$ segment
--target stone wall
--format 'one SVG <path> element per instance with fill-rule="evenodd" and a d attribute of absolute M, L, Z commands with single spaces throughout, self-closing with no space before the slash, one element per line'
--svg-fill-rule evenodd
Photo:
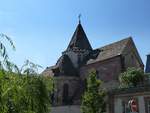
<path fill-rule="evenodd" d="M 82 113 L 79 105 L 72 105 L 70 106 L 62 106 L 52 107 L 51 112 L 52 113 Z M 109 112 L 104 112 L 107 113 Z"/>
<path fill-rule="evenodd" d="M 52 107 L 51 112 L 52 113 L 81 113 L 80 108 L 81 107 L 77 105 L 73 105 L 71 106 L 64 106 Z"/>
<path fill-rule="evenodd" d="M 58 76 L 60 77 L 55 77 L 55 90 L 56 88 L 55 93 L 55 100 L 54 105 L 62 105 L 64 104 L 63 101 L 64 96 L 63 98 L 64 85 L 68 85 L 68 97 L 67 97 L 70 102 L 73 100 L 73 102 L 68 104 L 79 104 L 81 92 L 79 92 L 83 89 L 81 89 L 82 87 L 82 83 L 79 77 L 63 76 Z M 77 97 L 78 92 L 80 95 L 79 94 L 78 98 L 74 99 L 76 97 Z"/>
<path fill-rule="evenodd" d="M 133 41 L 132 41 L 128 42 L 128 43 L 126 47 L 123 52 L 122 57 L 123 55 L 124 59 L 125 68 L 132 67 L 134 67 L 144 69 L 144 66 L 138 52 Z"/>
<path fill-rule="evenodd" d="M 88 65 L 85 66 L 80 69 L 80 76 L 83 81 L 88 75 L 91 70 L 94 69 L 96 70 L 98 74 L 98 78 L 102 80 L 105 83 L 103 84 L 105 88 L 109 89 L 116 88 L 114 87 L 118 86 L 118 77 L 119 75 L 122 71 L 121 61 L 121 57 L 119 56 L 109 59 L 107 59 L 107 60 L 95 63 Z"/>

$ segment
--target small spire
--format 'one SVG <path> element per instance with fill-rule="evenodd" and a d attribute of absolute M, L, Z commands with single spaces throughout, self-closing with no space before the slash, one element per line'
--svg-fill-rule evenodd
<path fill-rule="evenodd" d="M 67 48 L 67 51 L 69 51 L 75 48 L 78 48 L 82 50 L 92 50 L 92 48 L 88 39 L 81 24 L 80 23 L 80 17 L 79 20 L 79 24 L 78 24 L 74 33 L 69 44 Z"/>
<path fill-rule="evenodd" d="M 81 14 L 78 15 L 79 23 L 80 25 L 81 23 Z"/>

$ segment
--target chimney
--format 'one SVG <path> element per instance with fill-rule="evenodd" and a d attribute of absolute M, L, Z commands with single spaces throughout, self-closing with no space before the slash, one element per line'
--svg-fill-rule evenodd
<path fill-rule="evenodd" d="M 147 55 L 147 59 L 146 66 L 145 73 L 150 73 L 150 54 Z"/>

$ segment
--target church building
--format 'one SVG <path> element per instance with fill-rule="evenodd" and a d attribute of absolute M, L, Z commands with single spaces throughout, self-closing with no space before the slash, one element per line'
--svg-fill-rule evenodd
<path fill-rule="evenodd" d="M 56 89 L 54 93 L 53 100 L 53 106 L 59 106 L 76 105 L 80 105 L 81 103 L 81 98 L 85 90 L 86 80 L 87 77 L 89 72 L 93 69 L 95 69 L 97 73 L 98 78 L 104 82 L 103 87 L 109 91 L 118 87 L 119 83 L 118 76 L 123 72 L 129 67 L 134 67 L 144 69 L 144 65 L 141 59 L 134 42 L 132 38 L 130 37 L 121 40 L 99 48 L 93 49 L 80 22 L 80 20 L 75 31 L 67 48 L 62 53 L 62 54 L 54 66 L 47 67 L 43 72 L 44 77 L 45 76 L 53 76 L 56 81 L 55 83 L 55 87 Z M 99 40 L 104 41 L 100 39 L 99 37 Z"/>

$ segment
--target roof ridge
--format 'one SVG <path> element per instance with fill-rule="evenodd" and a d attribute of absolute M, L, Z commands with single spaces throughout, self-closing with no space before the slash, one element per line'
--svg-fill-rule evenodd
<path fill-rule="evenodd" d="M 133 37 L 130 37 L 123 39 L 119 41 L 112 43 L 102 47 L 98 48 L 97 49 L 101 51 L 97 57 L 96 59 L 90 59 L 88 62 L 87 60 L 87 64 L 96 63 L 94 62 L 100 61 L 114 57 L 122 54 L 128 43 L 128 42 L 133 41 L 132 38 Z M 96 50 L 95 48 L 94 50 Z"/>
<path fill-rule="evenodd" d="M 121 42 L 127 41 L 131 41 L 132 39 L 131 35 L 130 37 L 125 38 L 118 41 L 113 42 L 109 44 L 107 44 L 101 47 L 97 48 L 96 49 L 100 49 L 111 45 L 114 45 Z M 95 50 L 95 49 L 94 49 L 94 50 Z"/>

